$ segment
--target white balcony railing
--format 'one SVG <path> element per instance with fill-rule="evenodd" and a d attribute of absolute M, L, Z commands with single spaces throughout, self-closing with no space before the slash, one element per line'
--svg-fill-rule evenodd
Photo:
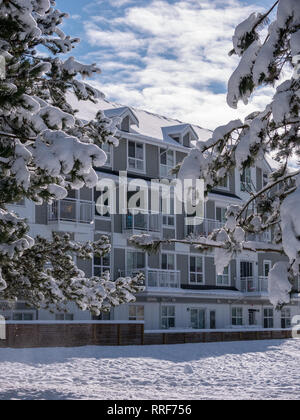
<path fill-rule="evenodd" d="M 240 282 L 241 286 L 241 291 L 244 293 L 263 293 L 268 292 L 268 277 L 248 277 L 246 278 L 241 278 Z"/>
<path fill-rule="evenodd" d="M 257 234 L 247 234 L 246 239 L 248 241 L 252 241 L 266 243 L 270 243 L 272 240 L 272 236 L 271 231 L 264 231 L 264 232 Z"/>
<path fill-rule="evenodd" d="M 162 232 L 162 215 L 157 213 L 140 213 L 138 214 L 131 214 L 123 215 L 123 232 L 133 232 L 137 231 L 148 232 Z"/>
<path fill-rule="evenodd" d="M 197 218 L 194 218 L 194 224 L 192 225 L 185 224 L 185 236 L 207 236 L 217 229 L 221 229 L 224 225 L 224 223 L 220 222 L 221 221 L 211 219 L 199 218 L 195 217 Z"/>
<path fill-rule="evenodd" d="M 57 222 L 61 221 L 65 222 L 86 223 L 91 223 L 93 220 L 93 203 L 89 202 L 84 202 L 76 200 L 68 199 L 58 201 L 49 206 L 48 213 L 48 222 Z"/>
<path fill-rule="evenodd" d="M 130 277 L 134 276 L 139 273 L 143 273 L 145 276 L 145 286 L 151 288 L 164 288 L 179 289 L 181 286 L 181 280 L 180 271 L 172 270 L 163 270 L 157 269 L 145 268 L 143 269 L 128 270 L 124 273 L 121 273 L 121 275 L 125 275 Z"/>

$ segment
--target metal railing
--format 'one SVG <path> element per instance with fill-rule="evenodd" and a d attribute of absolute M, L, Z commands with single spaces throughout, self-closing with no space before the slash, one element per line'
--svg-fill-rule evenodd
<path fill-rule="evenodd" d="M 248 277 L 246 278 L 241 278 L 240 281 L 241 287 L 241 291 L 244 293 L 257 293 L 268 292 L 268 277 Z"/>
<path fill-rule="evenodd" d="M 89 202 L 85 202 L 71 199 L 65 199 L 63 200 L 54 202 L 53 204 L 49 206 L 48 213 L 48 222 L 55 222 L 62 221 L 66 222 L 85 223 L 90 223 L 94 220 L 93 209 L 93 203 Z"/>
<path fill-rule="evenodd" d="M 123 215 L 123 231 L 128 231 L 132 232 L 136 231 L 153 232 L 162 232 L 162 215 L 157 213 L 150 213 L 148 214 L 140 213 L 138 214 L 131 214 Z"/>
<path fill-rule="evenodd" d="M 166 288 L 179 289 L 181 286 L 181 278 L 180 271 L 172 270 L 164 270 L 158 269 L 144 268 L 142 269 L 128 270 L 124 273 L 120 274 L 131 277 L 136 275 L 139 273 L 143 273 L 145 277 L 145 286 L 151 288 Z"/>
<path fill-rule="evenodd" d="M 247 234 L 246 236 L 246 240 L 248 241 L 252 241 L 266 243 L 270 243 L 272 240 L 272 236 L 271 231 L 263 231 L 265 232 L 254 234 Z"/>
<path fill-rule="evenodd" d="M 220 228 L 224 227 L 224 223 L 220 222 L 221 221 L 211 219 L 203 218 L 196 218 L 198 217 L 194 218 L 194 225 L 189 225 L 185 224 L 185 236 L 207 236 L 217 229 L 222 229 Z"/>

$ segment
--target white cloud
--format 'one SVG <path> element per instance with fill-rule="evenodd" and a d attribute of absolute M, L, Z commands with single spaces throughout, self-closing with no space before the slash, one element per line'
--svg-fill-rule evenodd
<path fill-rule="evenodd" d="M 248 107 L 241 106 L 239 111 L 231 110 L 226 103 L 226 96 L 223 92 L 229 78 L 237 64 L 237 58 L 227 56 L 232 46 L 232 37 L 235 26 L 258 7 L 246 5 L 237 0 L 214 0 L 209 2 L 196 0 L 179 0 L 171 4 L 165 0 L 153 0 L 146 5 L 136 6 L 138 1 L 134 1 L 135 6 L 124 8 L 123 16 L 115 17 L 105 29 L 99 27 L 99 16 L 84 25 L 90 45 L 99 48 L 99 56 L 103 60 L 103 48 L 109 57 L 102 62 L 103 76 L 101 88 L 109 98 L 121 103 L 143 108 L 163 115 L 175 117 L 187 122 L 192 122 L 211 129 L 233 118 L 245 116 L 257 108 L 263 108 L 272 93 L 272 89 L 261 89 Z M 125 4 L 130 2 L 121 0 L 109 0 Z M 112 75 L 109 70 L 120 70 Z"/>

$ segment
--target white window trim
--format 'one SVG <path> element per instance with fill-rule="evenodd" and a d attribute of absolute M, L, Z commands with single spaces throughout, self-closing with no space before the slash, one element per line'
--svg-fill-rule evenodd
<path fill-rule="evenodd" d="M 127 143 L 127 172 L 131 173 L 146 174 L 146 143 L 140 141 L 134 140 L 129 140 L 128 138 Z M 138 168 L 133 169 L 129 167 L 129 159 L 133 159 L 140 160 L 138 159 L 129 157 L 129 142 L 130 142 L 143 145 L 143 160 L 144 166 L 143 170 L 142 170 L 136 169 Z"/>
<path fill-rule="evenodd" d="M 229 284 L 227 285 L 221 284 L 223 285 L 218 284 L 218 275 L 216 272 L 216 286 L 225 287 L 230 287 L 231 285 L 231 266 L 229 263 L 228 270 L 228 278 Z"/>
<path fill-rule="evenodd" d="M 194 254 L 190 254 L 188 260 L 188 269 L 189 285 L 204 285 L 206 284 L 205 273 L 205 257 L 201 255 Z M 201 283 L 196 282 L 191 282 L 191 257 L 202 258 L 203 272 L 202 271 L 203 282 Z M 197 274 L 196 272 L 195 274 Z"/>
<path fill-rule="evenodd" d="M 109 143 L 110 151 L 110 162 L 108 165 L 106 161 L 105 165 L 102 167 L 107 168 L 113 169 L 114 163 L 114 156 L 113 152 L 114 146 L 110 144 Z"/>
<path fill-rule="evenodd" d="M 93 276 L 95 276 L 95 268 L 99 268 L 99 267 L 103 268 L 106 267 L 107 269 L 102 272 L 104 273 L 106 271 L 112 272 L 112 261 L 111 254 L 109 255 L 110 259 L 110 264 L 109 266 L 99 265 L 95 264 L 94 261 L 95 261 L 93 258 Z M 105 257 L 97 257 L 95 258 L 99 258 L 103 259 Z"/>
<path fill-rule="evenodd" d="M 230 191 L 230 180 L 229 175 L 226 175 L 224 178 L 226 177 L 227 181 L 227 187 L 226 187 L 219 185 L 216 186 L 216 189 L 226 191 Z"/>
<path fill-rule="evenodd" d="M 174 269 L 170 271 L 177 271 L 177 262 L 176 253 L 168 252 L 169 251 L 164 252 L 163 249 L 160 254 L 160 269 L 163 270 L 162 265 L 162 259 L 163 255 L 167 255 L 169 257 L 170 255 L 174 257 Z"/>
<path fill-rule="evenodd" d="M 272 268 L 272 261 L 270 260 L 263 260 L 263 277 L 265 277 L 265 265 L 268 264 L 270 265 L 270 271 Z"/>
<path fill-rule="evenodd" d="M 176 165 L 176 151 L 173 149 L 168 148 L 166 149 L 159 148 L 159 175 L 160 179 L 167 179 L 171 180 L 176 178 L 175 175 L 170 174 L 171 169 L 175 169 L 174 168 Z M 171 152 L 173 153 L 174 161 L 174 166 L 170 167 L 167 165 L 165 165 L 161 164 L 161 155 L 164 153 L 169 153 L 167 152 Z M 168 168 L 168 174 L 165 176 L 162 175 L 162 167 L 164 167 Z"/>
<path fill-rule="evenodd" d="M 232 306 L 231 309 L 231 322 L 232 326 L 239 327 L 239 326 L 243 326 L 244 324 L 244 314 L 243 307 L 239 306 Z M 233 310 L 235 309 L 240 310 L 242 311 L 242 315 L 241 317 L 239 316 L 234 317 L 233 315 Z M 234 324 L 233 321 L 234 318 L 237 319 L 241 319 L 242 321 L 242 323 L 240 324 Z"/>
<path fill-rule="evenodd" d="M 161 306 L 160 317 L 161 328 L 164 329 L 163 324 L 163 318 L 169 319 L 170 318 L 174 318 L 174 325 L 176 329 L 176 305 L 168 304 L 164 304 Z M 174 308 L 174 316 L 169 316 L 167 313 L 167 316 L 163 316 L 163 307 L 167 307 L 167 308 L 171 307 Z M 167 329 L 169 329 L 168 327 Z"/>

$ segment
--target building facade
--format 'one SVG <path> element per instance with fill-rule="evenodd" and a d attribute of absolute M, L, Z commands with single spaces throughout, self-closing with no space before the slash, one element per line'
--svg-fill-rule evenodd
<path fill-rule="evenodd" d="M 236 170 L 229 173 L 222 184 L 209 194 L 201 224 L 187 225 L 185 214 L 176 215 L 171 201 L 169 214 L 155 213 L 148 207 L 143 214 L 100 214 L 97 203 L 104 192 L 85 188 L 80 191 L 70 193 L 68 198 L 52 205 L 36 206 L 26 200 L 13 208 L 21 216 L 28 219 L 32 236 L 39 235 L 50 238 L 53 231 L 70 234 L 75 240 L 82 241 L 97 240 L 103 233 L 111 238 L 112 253 L 104 258 L 96 258 L 92 261 L 77 261 L 79 268 L 85 271 L 88 276 L 97 275 L 109 270 L 114 279 L 140 272 L 145 273 L 145 292 L 139 295 L 135 304 L 123 305 L 112 310 L 109 316 L 111 320 L 144 320 L 146 330 L 181 329 L 280 328 L 290 328 L 293 316 L 300 314 L 299 301 L 299 284 L 295 285 L 292 303 L 281 311 L 276 311 L 268 300 L 268 273 L 279 257 L 275 254 L 261 253 L 248 255 L 244 253 L 230 263 L 222 276 L 217 276 L 213 254 L 201 252 L 189 245 L 179 243 L 163 246 L 159 254 L 149 255 L 134 248 L 129 240 L 133 234 L 148 233 L 160 238 L 174 238 L 181 240 L 190 235 L 207 235 L 224 224 L 227 205 L 240 204 L 249 198 L 249 191 L 258 191 L 268 182 L 268 175 L 272 170 L 272 162 L 265 160 L 242 174 Z M 127 175 L 127 179 L 133 183 L 143 181 L 149 184 L 154 180 L 167 179 L 172 180 L 171 169 L 182 162 L 196 141 L 206 141 L 212 133 L 202 128 L 146 112 L 113 104 L 103 100 L 98 105 L 84 104 L 80 112 L 81 119 L 93 119 L 100 108 L 108 117 L 120 117 L 120 147 L 104 146 L 108 159 L 105 167 L 97 168 L 99 179 L 110 179 L 116 183 L 118 191 L 120 172 Z M 0 313 L 8 319 L 21 321 L 40 320 L 72 321 L 94 319 L 90 313 L 80 311 L 71 303 L 67 314 L 30 310 L 21 301 L 12 309 L 4 302 L 0 303 Z M 264 242 L 272 241 L 272 231 L 249 239 Z M 75 103 L 74 108 L 81 109 L 82 105 Z M 128 192 L 127 199 L 132 196 L 133 192 Z M 120 196 L 117 191 L 116 197 L 117 203 Z"/>

